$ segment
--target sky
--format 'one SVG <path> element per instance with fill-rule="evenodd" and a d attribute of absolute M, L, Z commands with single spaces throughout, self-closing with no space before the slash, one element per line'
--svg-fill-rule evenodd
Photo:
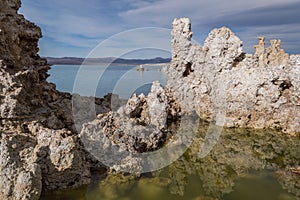
<path fill-rule="evenodd" d="M 53 0 L 49 1 L 33 0 L 23 0 L 19 13 L 23 14 L 28 19 L 42 28 L 43 36 L 39 43 L 41 56 L 63 57 L 67 56 L 76 57 L 116 57 L 137 58 L 170 57 L 171 31 L 171 25 L 174 18 L 187 17 L 191 19 L 194 34 L 193 39 L 202 46 L 209 32 L 213 29 L 225 26 L 229 27 L 244 42 L 244 52 L 253 53 L 253 47 L 257 42 L 259 36 L 265 36 L 267 40 L 280 38 L 285 51 L 291 54 L 300 53 L 300 0 L 294 0 L 204 0 L 80 0 Z"/>

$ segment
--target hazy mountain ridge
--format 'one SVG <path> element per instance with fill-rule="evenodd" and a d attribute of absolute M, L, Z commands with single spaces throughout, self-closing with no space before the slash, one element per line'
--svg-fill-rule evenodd
<path fill-rule="evenodd" d="M 47 60 L 49 64 L 62 64 L 79 65 L 83 63 L 88 64 L 108 64 L 113 63 L 111 64 L 133 65 L 150 64 L 165 63 L 169 63 L 171 60 L 171 58 L 165 58 L 159 57 L 148 59 L 127 59 L 110 57 L 98 58 L 89 58 L 69 57 L 56 58 L 52 57 L 46 57 Z"/>

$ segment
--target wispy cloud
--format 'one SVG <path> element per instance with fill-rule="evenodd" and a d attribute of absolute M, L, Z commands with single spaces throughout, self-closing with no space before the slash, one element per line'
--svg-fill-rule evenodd
<path fill-rule="evenodd" d="M 203 42 L 208 32 L 213 28 L 225 25 L 232 29 L 244 40 L 245 48 L 248 52 L 256 42 L 256 38 L 261 35 L 265 35 L 269 38 L 281 38 L 283 42 L 283 46 L 287 51 L 292 53 L 299 52 L 298 45 L 300 40 L 298 36 L 300 21 L 300 4 L 299 0 L 257 0 L 249 1 L 233 0 L 229 2 L 222 0 L 212 0 L 208 1 L 190 0 L 186 1 L 178 0 L 112 0 L 108 1 L 88 0 L 59 0 L 45 1 L 33 0 L 31 1 L 23 1 L 23 6 L 20 12 L 24 13 L 26 17 L 35 22 L 42 27 L 44 38 L 41 42 L 41 54 L 47 56 L 85 56 L 97 45 L 114 34 L 134 28 L 149 27 L 157 27 L 170 28 L 173 18 L 178 17 L 189 17 L 192 21 L 192 28 L 195 34 L 195 39 L 201 43 Z M 115 48 L 107 49 L 105 55 L 114 51 L 120 51 L 121 48 L 126 49 L 129 45 L 134 46 L 144 42 L 146 47 L 148 42 L 157 42 L 170 44 L 169 37 L 161 37 L 152 33 L 151 37 L 142 41 L 137 37 L 132 37 L 129 35 L 119 43 L 114 43 Z M 127 40 L 127 44 L 123 43 Z"/>
<path fill-rule="evenodd" d="M 128 22 L 143 23 L 160 23 L 167 23 L 175 17 L 186 16 L 190 17 L 197 24 L 209 24 L 216 19 L 222 18 L 226 20 L 227 19 L 223 17 L 233 16 L 234 14 L 235 18 L 240 18 L 238 14 L 239 14 L 256 9 L 258 10 L 263 8 L 274 7 L 276 4 L 278 7 L 288 5 L 291 3 L 299 2 L 296 0 L 287 0 L 283 2 L 282 0 L 275 0 L 271 1 L 267 0 L 257 0 L 249 1 L 233 0 L 229 2 L 228 1 L 218 0 L 203 1 L 195 0 L 184 1 L 180 0 L 160 0 L 162 1 L 157 1 L 147 6 L 143 6 L 133 9 L 125 11 L 120 13 L 120 16 L 127 20 Z"/>
<path fill-rule="evenodd" d="M 170 39 L 171 41 L 170 35 L 171 31 L 170 29 L 151 27 L 147 27 L 145 28 L 141 28 L 133 29 L 116 34 L 100 43 L 91 53 L 88 57 L 99 57 L 103 56 L 124 57 L 131 57 L 131 59 L 133 55 L 142 55 L 138 51 L 150 54 L 146 57 L 154 57 L 160 55 L 164 57 L 166 54 L 168 58 L 170 55 Z"/>

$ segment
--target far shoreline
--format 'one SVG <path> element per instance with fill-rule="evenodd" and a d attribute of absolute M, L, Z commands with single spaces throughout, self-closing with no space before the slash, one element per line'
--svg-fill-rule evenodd
<path fill-rule="evenodd" d="M 138 66 L 142 65 L 149 66 L 160 66 L 169 65 L 171 61 L 171 58 L 163 58 L 159 57 L 148 59 L 126 59 L 110 57 L 100 58 L 87 58 L 67 57 L 58 58 L 50 57 L 45 57 L 45 58 L 50 65 L 103 65 L 110 66 L 108 65 L 121 66 Z"/>
<path fill-rule="evenodd" d="M 104 66 L 116 66 L 133 67 L 137 67 L 141 65 L 145 66 L 144 67 L 148 66 L 147 67 L 161 66 L 162 67 L 168 65 L 170 65 L 170 63 L 154 63 L 136 64 L 117 63 L 48 63 L 52 66 L 57 65 L 66 65 L 73 66 L 71 65 L 75 66 L 74 65 L 78 66 L 83 65 L 90 65 L 90 66 L 94 65 L 97 66 L 95 65 Z"/>

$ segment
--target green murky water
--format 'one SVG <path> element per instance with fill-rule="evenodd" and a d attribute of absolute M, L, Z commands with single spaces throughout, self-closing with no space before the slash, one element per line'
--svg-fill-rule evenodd
<path fill-rule="evenodd" d="M 239 129 L 225 129 L 223 130 L 217 143 L 208 155 L 203 158 L 199 158 L 199 148 L 203 143 L 207 129 L 205 124 L 202 124 L 193 143 L 181 158 L 166 168 L 138 177 L 133 177 L 113 174 L 105 175 L 94 174 L 94 178 L 91 184 L 76 190 L 59 191 L 48 193 L 44 193 L 41 198 L 43 200 L 63 199 L 64 200 L 102 200 L 156 200 L 160 199 L 169 200 L 254 200 L 300 200 L 300 174 L 295 170 L 300 164 L 300 141 L 299 137 L 295 137 L 291 138 L 278 132 L 266 130 L 258 131 Z"/>

